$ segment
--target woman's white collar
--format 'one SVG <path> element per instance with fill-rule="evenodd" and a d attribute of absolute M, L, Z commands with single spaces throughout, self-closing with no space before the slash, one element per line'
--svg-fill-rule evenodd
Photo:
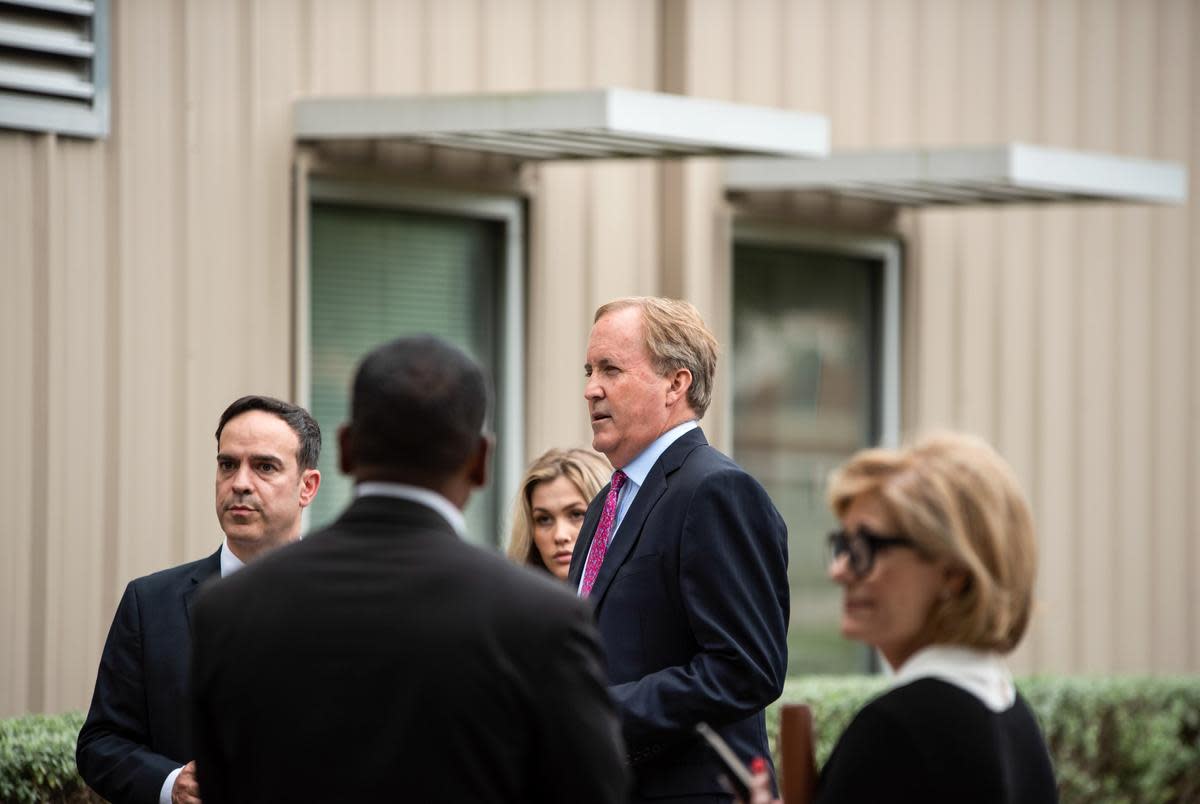
<path fill-rule="evenodd" d="M 922 678 L 936 678 L 956 686 L 974 695 L 992 711 L 1001 712 L 1010 708 L 1016 700 L 1016 690 L 1010 672 L 1000 655 L 956 646 L 934 645 L 922 649 L 910 657 L 891 678 L 891 687 L 897 687 Z"/>

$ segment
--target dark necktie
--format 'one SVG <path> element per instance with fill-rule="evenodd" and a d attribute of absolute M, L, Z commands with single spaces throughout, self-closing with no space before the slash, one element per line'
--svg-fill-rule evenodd
<path fill-rule="evenodd" d="M 589 596 L 605 557 L 612 532 L 617 510 L 617 503 L 620 491 L 627 477 L 623 471 L 617 469 L 613 475 L 597 529 L 589 550 L 579 595 L 584 598 Z"/>

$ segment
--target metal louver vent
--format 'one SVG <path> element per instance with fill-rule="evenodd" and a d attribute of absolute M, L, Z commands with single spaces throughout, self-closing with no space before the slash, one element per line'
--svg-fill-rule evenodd
<path fill-rule="evenodd" d="M 108 132 L 108 0 L 0 0 L 0 127 L 45 131 L 82 136 L 105 136 Z"/>

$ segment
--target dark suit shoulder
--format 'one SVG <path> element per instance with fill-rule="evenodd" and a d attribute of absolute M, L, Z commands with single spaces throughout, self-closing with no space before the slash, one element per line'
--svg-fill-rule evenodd
<path fill-rule="evenodd" d="M 152 595 L 175 588 L 195 577 L 201 580 L 209 576 L 219 574 L 220 568 L 220 550 L 202 559 L 200 559 L 157 571 L 137 578 L 129 583 L 142 595 Z"/>
<path fill-rule="evenodd" d="M 936 707 L 960 719 L 988 718 L 990 711 L 976 696 L 952 683 L 934 677 L 925 677 L 896 687 L 872 701 L 867 708 L 875 709 L 901 722 L 911 720 L 919 723 L 925 720 L 929 707 Z"/>
<path fill-rule="evenodd" d="M 942 753 L 952 755 L 960 751 L 979 753 L 980 747 L 993 746 L 990 750 L 981 751 L 985 756 L 994 757 L 1016 750 L 1022 755 L 1035 758 L 1046 752 L 1040 728 L 1032 711 L 1023 697 L 1018 694 L 1012 706 L 999 712 L 992 710 L 973 694 L 950 682 L 935 678 L 922 678 L 896 688 L 877 699 L 870 705 L 909 733 L 918 746 L 925 746 L 928 754 Z"/>
<path fill-rule="evenodd" d="M 303 582 L 308 579 L 334 573 L 343 578 L 369 578 L 385 573 L 409 580 L 439 578 L 434 584 L 443 596 L 465 595 L 477 601 L 477 609 L 496 619 L 529 617 L 536 612 L 536 621 L 546 622 L 547 613 L 584 606 L 563 584 L 511 563 L 494 551 L 465 542 L 438 513 L 421 504 L 387 498 L 360 498 L 337 521 L 299 541 L 276 550 L 201 594 L 198 605 L 203 610 L 215 605 L 238 606 L 235 600 L 254 595 L 256 586 L 267 585 L 282 597 L 312 597 L 318 594 Z M 405 596 L 400 588 L 391 591 L 377 590 L 381 597 Z"/>
<path fill-rule="evenodd" d="M 1056 801 L 1054 777 L 1045 743 L 1026 703 L 1019 695 L 1013 707 L 996 713 L 972 694 L 951 683 L 933 678 L 923 678 L 893 689 L 866 705 L 847 728 L 822 772 L 818 801 L 868 800 L 902 791 L 901 801 L 942 802 L 973 801 L 1002 803 Z M 864 763 L 873 763 L 874 773 L 865 777 L 860 770 Z"/>
<path fill-rule="evenodd" d="M 449 583 L 461 587 L 500 628 L 511 624 L 513 631 L 531 633 L 556 628 L 580 615 L 590 621 L 590 608 L 576 596 L 568 585 L 544 572 L 515 564 L 492 549 L 468 543 L 451 534 L 438 553 Z"/>
<path fill-rule="evenodd" d="M 507 559 L 496 553 L 478 548 L 472 548 L 482 556 L 481 568 L 486 563 L 488 583 L 497 599 L 506 601 L 514 619 L 518 621 L 548 621 L 558 612 L 567 613 L 573 610 L 584 612 L 590 611 L 567 584 L 543 572 L 513 564 Z"/>
<path fill-rule="evenodd" d="M 685 476 L 691 475 L 704 476 L 713 473 L 727 472 L 731 474 L 749 476 L 732 458 L 704 441 L 697 443 L 684 441 L 686 434 L 663 455 L 663 468 L 669 473 L 677 469 Z M 669 454 L 673 450 L 677 450 L 673 454 Z"/>
<path fill-rule="evenodd" d="M 764 487 L 751 475 L 730 458 L 712 447 L 705 445 L 694 450 L 680 466 L 675 473 L 667 478 L 668 491 L 684 493 L 692 498 L 733 499 L 774 511 L 774 505 Z"/>
<path fill-rule="evenodd" d="M 697 454 L 694 460 L 690 461 L 702 475 L 702 479 L 708 482 L 730 482 L 742 484 L 747 483 L 760 487 L 756 479 L 730 458 L 717 450 L 710 447 L 704 447 L 697 450 Z"/>
<path fill-rule="evenodd" d="M 936 678 L 921 678 L 891 690 L 870 702 L 862 712 L 885 719 L 895 727 L 904 731 L 911 739 L 936 751 L 938 743 L 959 741 L 964 735 L 986 732 L 993 713 L 977 697 L 958 686 Z"/>

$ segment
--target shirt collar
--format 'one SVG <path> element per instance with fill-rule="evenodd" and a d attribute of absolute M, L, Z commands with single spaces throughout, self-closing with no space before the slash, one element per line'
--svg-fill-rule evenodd
<path fill-rule="evenodd" d="M 460 538 L 466 539 L 466 522 L 462 511 L 441 495 L 429 489 L 405 484 L 385 482 L 363 482 L 355 486 L 355 497 L 374 496 L 383 496 L 397 498 L 416 502 L 432 509 L 441 515 L 451 526 Z"/>
<path fill-rule="evenodd" d="M 225 578 L 241 569 L 245 566 L 244 562 L 235 555 L 230 547 L 227 539 L 221 546 L 220 557 L 220 577 Z"/>
<path fill-rule="evenodd" d="M 628 478 L 638 487 L 643 485 L 651 469 L 663 452 L 681 436 L 699 426 L 698 421 L 693 419 L 680 424 L 662 434 L 628 464 L 621 468 Z"/>
<path fill-rule="evenodd" d="M 1011 673 L 998 653 L 980 651 L 960 646 L 934 645 L 922 649 L 909 658 L 894 675 L 891 686 L 897 687 L 925 677 L 936 678 L 956 686 L 972 694 L 994 712 L 1006 711 L 1015 703 L 1016 692 Z"/>

